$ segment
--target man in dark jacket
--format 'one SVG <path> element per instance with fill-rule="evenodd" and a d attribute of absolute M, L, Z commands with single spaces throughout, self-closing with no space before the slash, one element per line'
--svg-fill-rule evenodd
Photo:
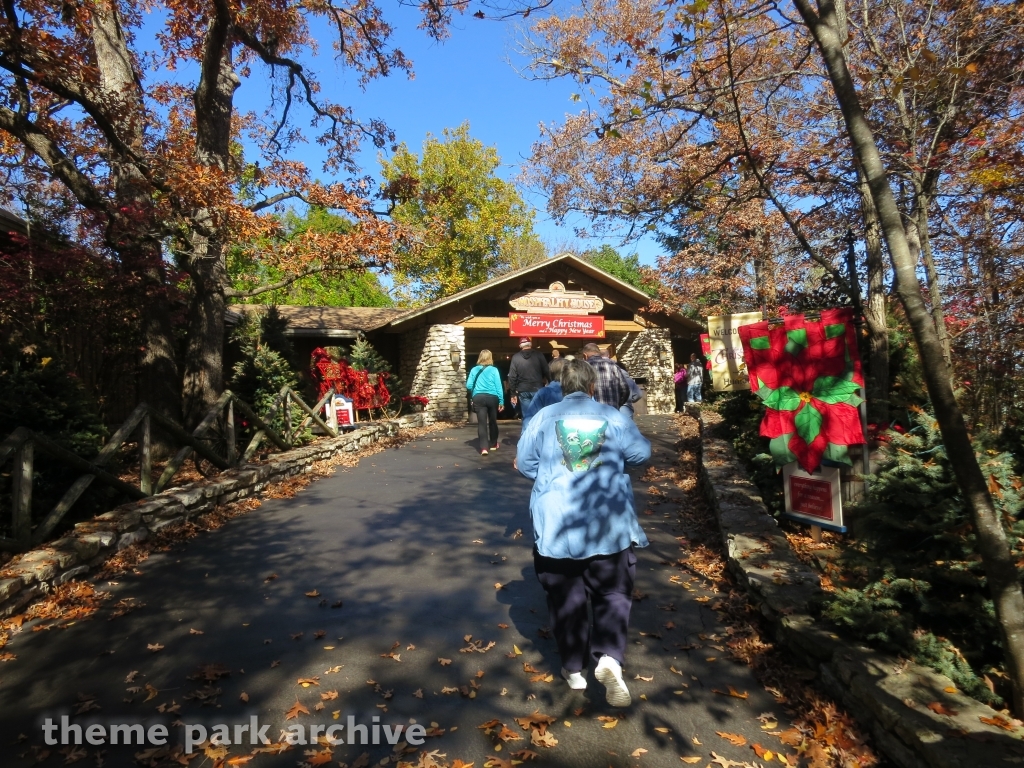
<path fill-rule="evenodd" d="M 550 379 L 549 366 L 542 352 L 532 350 L 532 341 L 525 337 L 520 339 L 520 351 L 513 356 L 510 365 L 508 377 L 509 394 L 520 418 L 523 416 L 523 410 L 532 400 L 537 391 L 543 387 Z"/>

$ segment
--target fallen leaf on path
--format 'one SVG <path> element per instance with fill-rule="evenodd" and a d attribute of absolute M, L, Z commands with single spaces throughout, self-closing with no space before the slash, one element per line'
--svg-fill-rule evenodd
<path fill-rule="evenodd" d="M 692 756 L 688 757 L 680 757 L 681 761 L 688 764 L 695 764 L 699 762 L 702 758 L 699 756 Z"/>
<path fill-rule="evenodd" d="M 638 758 L 649 751 L 641 747 L 636 749 L 629 755 L 632 757 Z"/>
<path fill-rule="evenodd" d="M 298 679 L 297 684 L 303 686 L 301 687 L 307 688 L 314 685 L 319 686 L 319 676 L 316 676 L 308 678 L 302 678 Z"/>
<path fill-rule="evenodd" d="M 551 732 L 546 732 L 542 733 L 537 730 L 531 730 L 531 742 L 533 745 L 540 746 L 547 748 L 551 748 L 558 745 L 558 741 Z"/>
<path fill-rule="evenodd" d="M 273 573 L 264 579 L 265 583 L 268 583 L 278 578 L 278 575 L 275 573 Z"/>
<path fill-rule="evenodd" d="M 459 689 L 456 687 L 446 686 L 441 688 L 441 693 L 444 694 L 459 693 Z"/>
<path fill-rule="evenodd" d="M 244 702 L 242 703 L 246 703 L 249 701 L 249 697 L 247 693 L 246 692 L 242 692 L 239 697 L 240 701 Z"/>
<path fill-rule="evenodd" d="M 717 735 L 733 744 L 735 746 L 744 746 L 746 743 L 746 739 L 744 736 L 737 734 L 725 732 L 720 732 L 716 731 Z"/>
<path fill-rule="evenodd" d="M 308 709 L 304 706 L 296 699 L 295 704 L 286 713 L 285 719 L 288 720 L 293 719 L 297 719 L 300 714 L 310 714 Z"/>
<path fill-rule="evenodd" d="M 339 693 L 336 689 L 331 691 L 327 691 L 320 694 L 321 701 L 330 701 L 338 699 Z"/>
<path fill-rule="evenodd" d="M 345 665 L 337 665 L 329 668 L 330 669 L 325 670 L 324 674 L 331 674 L 339 672 Z"/>
<path fill-rule="evenodd" d="M 189 633 L 191 635 L 203 635 L 205 631 L 194 629 L 195 628 L 190 628 Z"/>
<path fill-rule="evenodd" d="M 958 711 L 952 709 L 937 701 L 926 704 L 927 708 L 937 714 L 953 717 L 959 715 Z"/>
<path fill-rule="evenodd" d="M 752 744 L 752 749 L 759 758 L 767 761 L 771 761 L 775 757 L 775 753 L 758 743 Z"/>
<path fill-rule="evenodd" d="M 944 691 L 945 692 L 953 694 L 958 693 L 958 692 L 957 688 L 953 686 L 950 686 L 943 689 Z"/>
<path fill-rule="evenodd" d="M 138 670 L 132 670 L 126 677 L 124 681 L 126 683 L 133 683 L 139 672 Z"/>
<path fill-rule="evenodd" d="M 538 682 L 549 683 L 553 682 L 554 678 L 552 674 L 548 673 L 541 673 L 531 677 L 529 682 Z"/>
<path fill-rule="evenodd" d="M 412 695 L 417 698 L 422 699 L 424 698 L 424 693 L 422 688 L 419 688 L 414 691 Z"/>
<path fill-rule="evenodd" d="M 342 607 L 343 605 L 343 601 L 339 600 L 333 603 L 329 606 L 333 609 L 337 609 Z"/>
<path fill-rule="evenodd" d="M 506 742 L 516 740 L 521 740 L 523 737 L 517 732 L 510 729 L 506 726 L 502 725 L 500 730 L 497 735 L 497 738 L 503 742 Z"/>
<path fill-rule="evenodd" d="M 316 630 L 313 635 L 314 639 L 318 639 L 322 638 L 326 635 L 326 631 L 324 630 Z"/>
<path fill-rule="evenodd" d="M 670 732 L 670 729 L 666 727 L 656 727 L 653 729 L 657 732 L 665 734 Z"/>
<path fill-rule="evenodd" d="M 653 676 L 645 677 L 638 674 L 634 677 L 634 679 L 639 680 L 646 682 L 650 682 L 654 680 Z"/>
<path fill-rule="evenodd" d="M 494 584 L 494 588 L 497 590 L 501 590 L 506 588 L 507 587 L 499 582 L 498 582 Z"/>
<path fill-rule="evenodd" d="M 614 718 L 604 723 L 602 727 L 606 729 L 610 729 L 614 728 L 619 724 L 619 720 Z"/>
<path fill-rule="evenodd" d="M 315 598 L 320 596 L 320 594 L 317 589 L 314 589 L 313 591 L 303 593 L 308 597 L 311 598 Z"/>
<path fill-rule="evenodd" d="M 157 696 L 160 692 L 155 687 L 150 684 L 146 684 L 145 689 L 148 695 L 144 700 L 144 702 L 148 702 Z"/>
<path fill-rule="evenodd" d="M 511 758 L 525 762 L 538 759 L 541 754 L 528 749 L 524 749 L 509 753 Z"/>
<path fill-rule="evenodd" d="M 1011 722 L 1000 716 L 997 715 L 991 718 L 979 716 L 979 720 L 983 723 L 997 727 L 1007 731 L 1011 731 L 1015 729 Z"/>
<path fill-rule="evenodd" d="M 677 670 L 673 665 L 671 666 L 670 667 L 670 672 L 681 676 L 684 674 L 679 670 Z"/>
<path fill-rule="evenodd" d="M 713 693 L 732 697 L 745 700 L 750 696 L 747 692 L 740 692 L 730 685 L 728 687 L 728 691 L 723 691 L 716 689 L 712 689 Z"/>
<path fill-rule="evenodd" d="M 502 630 L 507 629 L 509 625 L 505 623 L 500 623 L 496 626 Z M 523 750 L 526 751 L 528 750 Z"/>
<path fill-rule="evenodd" d="M 331 762 L 333 756 L 332 752 L 328 747 L 321 751 L 311 750 L 304 751 L 304 754 L 307 758 L 306 762 L 311 766 L 321 766 Z"/>
<path fill-rule="evenodd" d="M 484 768 L 513 768 L 513 764 L 511 760 L 504 760 L 499 757 L 490 754 L 484 764 Z"/>
<path fill-rule="evenodd" d="M 164 649 L 165 646 L 158 643 L 154 643 L 150 644 L 147 644 L 147 650 L 154 652 L 158 652 Z"/>
<path fill-rule="evenodd" d="M 438 661 L 441 666 L 446 666 L 451 664 L 453 660 L 445 658 L 440 658 L 439 656 Z"/>
<path fill-rule="evenodd" d="M 752 768 L 748 764 L 741 762 L 734 761 L 724 757 L 718 756 L 715 752 L 711 752 L 712 758 L 712 764 L 716 764 L 723 768 Z"/>

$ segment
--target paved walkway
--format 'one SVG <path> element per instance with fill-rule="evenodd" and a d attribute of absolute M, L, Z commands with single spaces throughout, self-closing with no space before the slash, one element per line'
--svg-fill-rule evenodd
<path fill-rule="evenodd" d="M 332 712 L 364 722 L 435 724 L 446 732 L 423 746 L 481 768 L 490 754 L 507 759 L 510 752 L 529 747 L 539 753 L 538 766 L 680 766 L 680 757 L 701 756 L 700 766 L 709 764 L 711 751 L 737 761 L 756 762 L 750 747 L 733 747 L 716 730 L 766 742 L 756 715 L 774 711 L 784 729 L 782 711 L 743 666 L 727 661 L 707 636 L 723 631 L 703 598 L 710 593 L 668 581 L 681 572 L 663 564 L 678 557 L 680 528 L 671 504 L 651 506 L 655 514 L 640 516 L 653 546 L 640 552 L 636 587 L 648 597 L 635 603 L 626 672 L 635 703 L 613 727 L 600 684 L 576 694 L 557 678 L 559 666 L 554 640 L 544 638 L 545 600 L 532 570 L 528 500 L 531 484 L 511 469 L 518 426 L 502 426 L 502 449 L 485 459 L 475 453 L 475 426 L 450 429 L 368 458 L 308 487 L 292 499 L 267 501 L 257 510 L 170 552 L 152 555 L 137 574 L 110 586 L 115 600 L 131 596 L 146 607 L 116 620 L 102 616 L 41 635 L 24 632 L 7 647 L 19 658 L 0 667 L 0 765 L 33 765 L 30 745 L 42 745 L 41 722 L 81 708 L 79 694 L 94 698 L 100 708 L 71 718 L 73 723 L 171 722 L 176 716 L 156 709 L 176 702 L 183 722 L 240 723 L 257 714 L 275 741 L 286 724 L 332 723 Z M 655 444 L 655 465 L 671 465 L 676 437 L 668 417 L 646 417 L 641 426 Z M 539 710 L 556 718 L 550 730 L 559 743 L 551 749 L 534 745 L 512 720 Z M 336 747 L 330 764 L 376 765 L 393 753 L 386 745 Z M 100 748 L 107 766 L 132 766 L 139 748 L 86 746 L 89 757 L 78 764 L 94 766 Z M 495 718 L 526 737 L 495 750 L 496 739 L 476 727 Z M 257 754 L 252 766 L 296 766 L 308 745 L 279 755 Z M 188 679 L 200 666 L 216 664 L 231 672 L 208 685 Z M 556 676 L 554 682 L 531 682 L 523 663 Z M 285 714 L 297 700 L 311 712 L 288 721 Z M 647 483 L 636 482 L 639 509 L 647 509 Z M 492 649 L 464 654 L 467 637 Z M 730 687 L 749 696 L 746 700 L 712 693 Z M 56 746 L 43 765 L 65 764 Z M 318 677 L 318 684 L 303 688 L 297 680 Z M 250 748 L 231 747 L 230 756 L 249 754 Z M 313 707 L 334 690 L 321 712 Z M 191 766 L 214 764 L 203 755 Z M 695 642 L 700 650 L 679 650 Z"/>

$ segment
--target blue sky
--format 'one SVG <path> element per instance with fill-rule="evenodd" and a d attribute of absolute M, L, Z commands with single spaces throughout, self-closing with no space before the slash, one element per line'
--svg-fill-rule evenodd
<path fill-rule="evenodd" d="M 451 37 L 442 44 L 432 42 L 417 26 L 418 14 L 415 8 L 386 4 L 387 20 L 396 28 L 393 41 L 414 62 L 415 78 L 410 80 L 401 74 L 372 82 L 362 92 L 355 75 L 334 63 L 326 36 L 315 66 L 328 99 L 352 106 L 360 119 L 382 118 L 413 151 L 419 151 L 428 132 L 439 136 L 444 128 L 470 121 L 471 136 L 497 148 L 504 164 L 499 173 L 504 178 L 513 180 L 539 134 L 538 123 L 560 121 L 579 105 L 569 100 L 575 89 L 571 81 L 542 82 L 523 79 L 514 69 L 525 64 L 515 53 L 515 30 L 512 24 L 457 16 Z M 546 215 L 544 197 L 523 189 L 525 198 L 538 209 L 535 228 L 542 239 L 551 246 L 575 240 L 572 226 L 559 226 Z M 265 93 L 260 93 L 260 75 L 254 74 L 235 95 L 239 108 L 263 108 Z M 317 172 L 322 168 L 323 154 L 314 142 L 297 146 L 292 154 Z M 625 252 L 639 252 L 642 261 L 651 265 L 661 248 L 649 238 L 621 249 Z M 379 178 L 378 150 L 368 144 L 360 155 L 364 172 Z M 578 243 L 586 248 L 606 242 L 618 248 L 618 238 L 592 238 Z M 581 219 L 575 224 L 587 226 Z"/>

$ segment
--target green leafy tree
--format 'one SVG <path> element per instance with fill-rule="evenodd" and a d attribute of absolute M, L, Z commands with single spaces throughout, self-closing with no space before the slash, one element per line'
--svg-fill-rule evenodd
<path fill-rule="evenodd" d="M 402 300 L 410 302 L 435 300 L 480 283 L 515 266 L 521 254 L 530 254 L 529 242 L 537 239 L 532 229 L 534 213 L 525 203 L 514 186 L 494 175 L 501 162 L 496 149 L 470 137 L 468 122 L 455 129 L 445 129 L 440 139 L 428 134 L 421 157 L 402 144 L 391 160 L 382 159 L 383 196 L 390 201 L 392 219 L 414 231 L 413 243 L 399 252 L 395 277 L 396 291 Z"/>
<path fill-rule="evenodd" d="M 327 271 L 309 275 L 275 290 L 260 293 L 248 299 L 248 303 L 271 305 L 390 307 L 394 303 L 374 273 L 360 270 Z M 287 282 L 288 276 L 283 268 L 259 259 L 259 248 L 233 248 L 228 259 L 228 273 L 236 291 L 247 292 L 257 287 Z M 350 221 L 324 208 L 313 206 L 303 216 L 291 209 L 281 216 L 283 234 L 276 246 L 287 247 L 289 242 L 303 237 L 310 233 L 324 235 L 343 235 L 351 231 L 352 225 Z"/>
<path fill-rule="evenodd" d="M 600 248 L 587 250 L 582 253 L 582 257 L 597 267 L 652 296 L 657 295 L 658 291 L 658 282 L 652 271 L 640 264 L 637 253 L 624 256 L 611 246 L 604 244 Z"/>

